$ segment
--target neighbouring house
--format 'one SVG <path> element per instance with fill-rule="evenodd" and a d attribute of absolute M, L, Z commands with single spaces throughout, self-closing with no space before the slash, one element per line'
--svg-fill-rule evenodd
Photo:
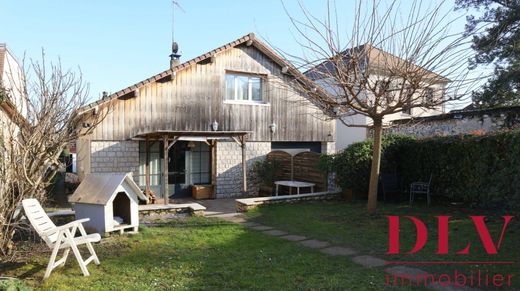
<path fill-rule="evenodd" d="M 335 122 L 335 131 L 336 151 L 342 150 L 352 143 L 362 141 L 370 137 L 370 130 L 365 126 L 370 126 L 372 123 L 371 119 L 361 114 L 347 113 Z M 387 64 L 406 62 L 404 60 L 369 44 L 366 44 L 352 49 L 362 51 L 365 59 L 363 61 L 370 73 L 370 76 L 373 80 L 384 79 Z M 411 118 L 435 115 L 444 113 L 444 105 L 431 108 L 416 107 L 410 108 L 404 108 L 403 111 L 385 116 L 383 121 L 387 126 L 393 120 L 407 118 Z M 334 90 L 330 88 L 335 86 L 334 81 L 329 78 L 326 74 L 321 74 L 319 70 L 332 70 L 331 65 L 326 61 L 316 66 L 304 73 L 309 77 L 330 93 L 334 95 Z M 435 99 L 435 94 L 444 94 L 444 89 L 446 85 L 450 80 L 434 73 L 426 71 L 434 76 L 435 83 L 429 83 L 425 88 L 427 91 L 425 95 Z M 344 51 L 342 59 L 347 65 L 349 61 L 349 50 Z M 348 127 L 345 123 L 353 125 Z M 416 67 L 421 70 L 425 70 L 419 67 Z"/>
<path fill-rule="evenodd" d="M 296 89 L 293 82 L 308 82 L 309 86 L 316 86 L 275 52 L 251 33 L 184 63 L 178 61 L 179 55 L 174 51 L 169 69 L 105 97 L 80 109 L 85 118 L 84 127 L 94 127 L 88 116 L 99 115 L 105 117 L 90 133 L 77 141 L 78 171 L 80 178 L 89 173 L 120 172 L 132 172 L 136 183 L 148 194 L 153 193 L 157 198 L 166 197 L 176 198 L 190 196 L 192 185 L 205 185 L 210 189 L 212 198 L 234 197 L 255 194 L 259 186 L 252 183 L 250 168 L 255 161 L 263 159 L 273 149 L 305 149 L 316 152 L 331 153 L 334 149 L 335 121 L 325 118 L 320 106 Z"/>
<path fill-rule="evenodd" d="M 437 136 L 445 136 L 463 134 L 482 134 L 511 129 L 520 128 L 520 106 L 513 106 L 485 109 L 478 109 L 470 105 L 461 110 L 453 110 L 448 113 L 423 117 L 399 119 L 392 121 L 392 126 L 384 131 L 390 133 L 412 135 L 421 138 L 425 138 Z"/>
<path fill-rule="evenodd" d="M 27 106 L 25 101 L 20 92 L 23 86 L 23 71 L 16 58 L 12 52 L 8 48 L 6 44 L 0 43 L 0 125 L 3 139 L 4 138 L 9 135 L 16 134 L 18 128 L 17 123 L 24 120 L 27 114 Z"/>

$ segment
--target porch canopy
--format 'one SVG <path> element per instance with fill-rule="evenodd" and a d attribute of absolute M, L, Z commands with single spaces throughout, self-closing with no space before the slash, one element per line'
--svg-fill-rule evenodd
<path fill-rule="evenodd" d="M 242 191 L 247 193 L 246 154 L 246 148 L 247 136 L 252 131 L 182 131 L 158 130 L 158 131 L 138 133 L 131 140 L 136 140 L 145 141 L 146 155 L 146 169 L 145 171 L 146 195 L 150 195 L 150 141 L 163 141 L 164 160 L 167 161 L 169 160 L 168 154 L 169 150 L 177 141 L 184 140 L 207 142 L 211 149 L 211 183 L 215 187 L 216 173 L 216 149 L 215 145 L 217 140 L 232 140 L 238 143 L 242 150 L 242 170 L 243 180 Z M 169 188 L 168 178 L 169 176 L 168 163 L 163 163 L 163 168 L 162 191 L 164 194 L 164 204 L 169 204 Z"/>

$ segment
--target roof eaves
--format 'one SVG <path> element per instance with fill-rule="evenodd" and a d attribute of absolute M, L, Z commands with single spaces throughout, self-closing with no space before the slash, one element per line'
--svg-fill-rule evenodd
<path fill-rule="evenodd" d="M 254 33 L 250 33 L 242 37 L 208 52 L 171 68 L 153 76 L 116 92 L 102 99 L 93 102 L 82 107 L 77 110 L 80 114 L 84 113 L 95 107 L 124 95 L 139 88 L 140 87 L 150 83 L 154 82 L 178 71 L 193 65 L 212 56 L 217 53 L 219 53 L 228 49 L 236 46 L 248 41 L 255 39 Z"/>

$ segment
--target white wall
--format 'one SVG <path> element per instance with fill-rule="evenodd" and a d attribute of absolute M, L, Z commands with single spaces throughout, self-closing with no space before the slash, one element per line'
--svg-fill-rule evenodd
<path fill-rule="evenodd" d="M 348 127 L 343 123 L 339 119 L 336 122 L 336 151 L 342 150 L 352 143 L 360 141 L 365 140 L 367 136 L 367 128 L 359 127 Z M 368 124 L 367 117 L 358 114 L 352 116 L 344 117 L 343 120 L 349 124 L 355 125 L 358 124 Z"/>
<path fill-rule="evenodd" d="M 4 88 L 8 93 L 11 98 L 11 102 L 15 105 L 19 113 L 20 113 L 25 117 L 27 117 L 27 105 L 24 98 L 22 98 L 22 94 L 20 90 L 22 90 L 23 84 L 23 78 L 24 78 L 22 69 L 15 57 L 10 51 L 10 50 L 6 48 L 6 53 L 4 59 L 4 65 L 3 72 L 0 72 L 1 76 L 2 84 Z"/>
<path fill-rule="evenodd" d="M 363 141 L 367 138 L 367 128 L 352 126 L 347 126 L 338 119 L 336 122 L 336 151 L 339 151 L 345 148 L 352 143 Z M 385 116 L 383 122 L 386 124 L 393 120 L 414 117 L 421 117 L 435 115 L 444 113 L 443 106 L 432 109 L 422 108 L 412 108 L 410 114 L 401 112 L 399 112 Z M 370 118 L 359 114 L 354 114 L 354 115 L 341 118 L 349 125 L 371 125 L 372 122 Z M 315 82 L 321 86 L 331 94 L 335 94 L 340 91 L 334 88 L 333 81 L 329 78 L 325 79 L 317 80 Z M 379 79 L 384 79 L 384 76 L 373 75 L 374 82 Z M 437 86 L 432 86 L 440 89 L 445 85 L 441 85 Z"/>

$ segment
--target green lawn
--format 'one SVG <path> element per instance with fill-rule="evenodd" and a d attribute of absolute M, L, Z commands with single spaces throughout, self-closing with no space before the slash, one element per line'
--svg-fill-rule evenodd
<path fill-rule="evenodd" d="M 34 255 L 27 259 L 28 263 L 8 271 L 6 275 L 23 279 L 28 285 L 46 290 L 153 290 L 157 289 L 180 290 L 186 289 L 209 290 L 307 290 L 330 289 L 365 290 L 380 290 L 384 288 L 384 273 L 380 270 L 367 270 L 351 262 L 348 258 L 331 256 L 303 247 L 296 243 L 265 235 L 259 232 L 249 230 L 240 225 L 226 223 L 218 220 L 199 218 L 186 218 L 161 227 L 150 227 L 142 229 L 138 235 L 111 236 L 95 246 L 102 265 L 89 264 L 90 277 L 83 277 L 77 264 L 71 254 L 65 267 L 56 269 L 44 284 L 40 283 L 50 253 L 39 254 L 37 250 L 33 251 Z"/>
<path fill-rule="evenodd" d="M 487 215 L 484 212 L 465 208 L 442 206 L 428 208 L 419 204 L 414 206 L 390 204 L 379 204 L 378 215 L 372 216 L 366 215 L 366 202 L 304 202 L 306 203 L 272 205 L 260 207 L 247 214 L 250 219 L 260 223 L 276 227 L 282 230 L 289 230 L 293 233 L 326 240 L 335 244 L 351 247 L 364 253 L 380 257 L 389 261 L 514 261 L 514 265 L 421 265 L 413 266 L 436 274 L 452 272 L 455 268 L 463 273 L 478 269 L 492 273 L 513 274 L 513 287 L 520 290 L 520 278 L 518 272 L 518 262 L 520 258 L 520 225 L 518 216 L 513 219 L 508 227 L 498 254 L 494 256 L 487 256 L 474 226 L 468 215 Z M 388 248 L 388 221 L 385 215 L 414 216 L 421 218 L 429 228 L 429 240 L 424 249 L 415 254 L 385 255 Z M 449 226 L 449 238 L 450 254 L 461 250 L 471 241 L 470 255 L 451 254 L 442 256 L 434 254 L 437 247 L 437 225 L 433 215 L 452 215 Z M 414 225 L 406 219 L 401 219 L 401 227 L 400 236 L 402 253 L 410 250 L 414 246 L 416 237 Z M 498 217 L 491 217 L 487 223 L 492 238 L 496 241 L 501 231 L 503 220 Z"/>

